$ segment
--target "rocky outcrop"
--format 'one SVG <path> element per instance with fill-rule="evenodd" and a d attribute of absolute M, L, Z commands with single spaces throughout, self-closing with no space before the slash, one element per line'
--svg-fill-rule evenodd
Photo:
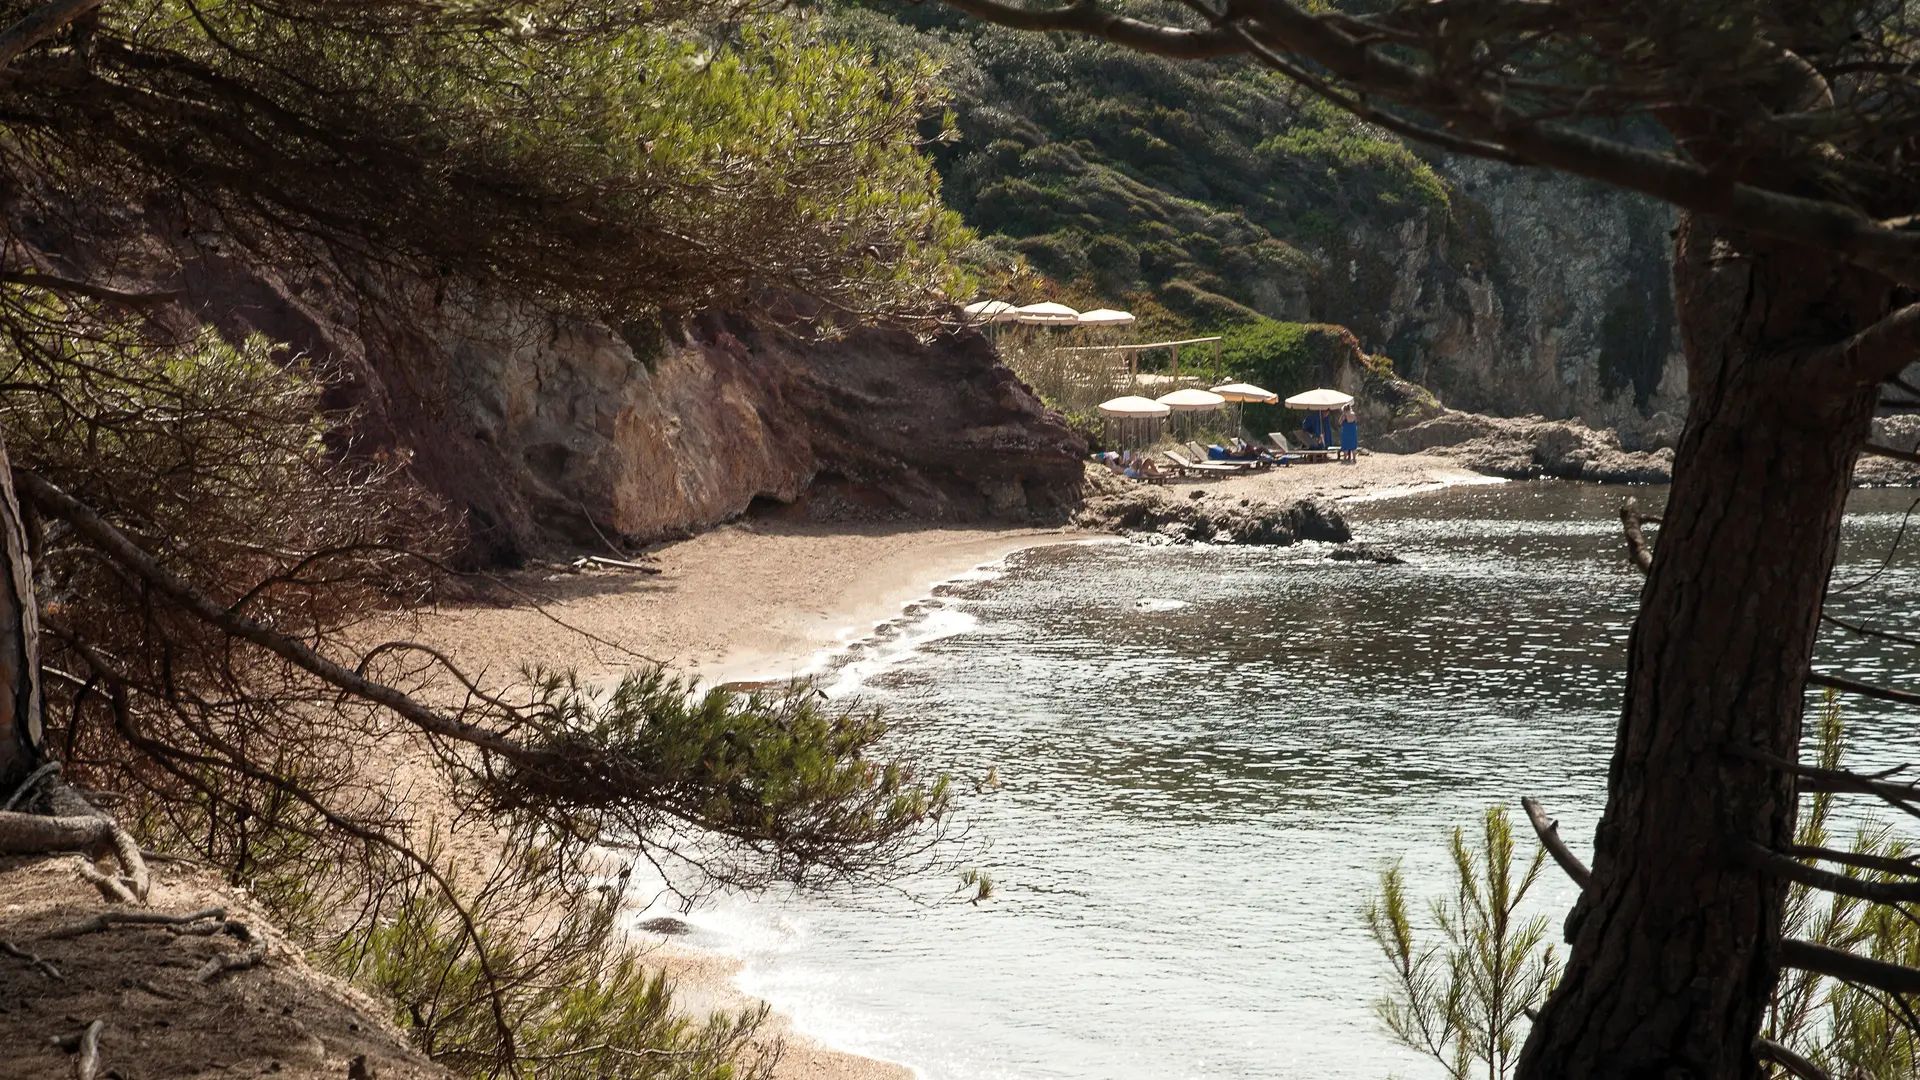
<path fill-rule="evenodd" d="M 556 319 L 546 339 L 504 343 L 453 333 L 386 362 L 417 366 L 422 355 L 447 354 L 436 366 L 447 390 L 430 417 L 403 409 L 411 428 L 443 418 L 451 440 L 426 474 L 443 490 L 462 488 L 462 503 L 503 524 L 517 547 L 537 543 L 544 534 L 587 543 L 597 532 L 641 541 L 669 536 L 735 517 L 754 506 L 811 519 L 1064 522 L 1078 505 L 1083 443 L 995 358 L 984 339 L 970 333 L 923 343 L 903 332 L 863 328 L 832 342 L 810 341 L 752 319 L 715 315 L 667 332 L 639 356 L 624 337 L 597 323 Z M 458 479 L 481 463 L 498 477 L 484 492 Z"/>
<path fill-rule="evenodd" d="M 179 331 L 210 323 L 227 335 L 264 334 L 331 375 L 330 406 L 354 409 L 355 451 L 399 454 L 421 482 L 465 513 L 476 561 L 511 564 L 554 544 L 643 543 L 721 522 L 761 505 L 812 518 L 1065 522 L 1079 505 L 1084 442 L 999 363 L 986 339 L 971 331 L 924 341 L 900 330 L 854 329 L 833 340 L 810 339 L 759 317 L 711 314 L 677 325 L 611 326 L 384 270 L 346 271 L 288 260 L 269 266 L 214 234 L 128 213 L 101 224 L 114 249 L 75 248 L 64 229 L 27 237 L 51 271 L 136 291 L 177 290 L 182 298 L 153 317 Z"/>
<path fill-rule="evenodd" d="M 1863 455 L 1856 464 L 1852 480 L 1856 486 L 1884 487 L 1893 486 L 1920 486 L 1920 465 L 1907 461 L 1875 455 Z M 1878 418 L 1874 421 L 1871 442 L 1902 451 L 1920 450 L 1920 415 L 1906 414 Z"/>
<path fill-rule="evenodd" d="M 1402 453 L 1432 451 L 1456 459 L 1464 466 L 1491 475 L 1518 479 L 1548 477 L 1607 483 L 1665 483 L 1671 479 L 1672 450 L 1625 451 L 1616 432 L 1594 430 L 1579 421 L 1551 420 L 1537 416 L 1513 419 L 1449 410 L 1431 420 L 1371 439 L 1373 449 Z"/>
<path fill-rule="evenodd" d="M 1575 178 L 1472 159 L 1438 158 L 1435 164 L 1449 184 L 1447 209 L 1397 220 L 1356 218 L 1318 254 L 1320 266 L 1310 285 L 1312 318 L 1351 326 L 1366 351 L 1390 356 L 1397 370 L 1460 408 L 1506 416 L 1538 414 L 1557 419 L 1584 417 L 1591 426 L 1624 428 L 1629 446 L 1638 446 L 1638 427 L 1653 414 L 1684 412 L 1685 372 L 1678 345 L 1670 279 L 1672 210 L 1661 204 Z"/>
<path fill-rule="evenodd" d="M 1351 531 L 1341 513 L 1329 503 L 1306 499 L 1287 505 L 1247 498 L 1217 498 L 1199 489 L 1177 494 L 1165 488 L 1117 477 L 1105 468 L 1089 465 L 1086 470 L 1086 500 L 1074 523 L 1086 528 L 1132 535 L 1150 535 L 1181 541 L 1242 544 L 1285 545 L 1301 541 L 1344 542 L 1351 539 Z"/>

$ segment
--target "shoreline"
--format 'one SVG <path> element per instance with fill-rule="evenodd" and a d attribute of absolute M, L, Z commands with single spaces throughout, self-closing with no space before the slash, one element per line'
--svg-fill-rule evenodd
<path fill-rule="evenodd" d="M 782 680 L 807 673 L 833 654 L 865 639 L 949 582 L 1022 551 L 1059 544 L 1116 539 L 1112 534 L 1070 527 L 823 525 L 744 520 L 662 546 L 651 554 L 661 573 L 647 576 L 617 571 L 523 576 L 516 584 L 540 596 L 544 612 L 525 602 L 509 606 L 449 605 L 416 620 L 415 636 L 494 678 L 509 675 L 528 663 L 576 670 L 585 680 L 609 679 L 644 659 L 661 661 L 698 677 L 702 685 Z M 1213 497 L 1374 502 L 1458 486 L 1506 483 L 1435 455 L 1373 454 L 1354 466 L 1302 465 L 1220 480 L 1173 484 Z M 741 959 L 634 928 L 628 934 L 673 977 L 680 1008 L 692 1014 L 761 1003 L 740 988 Z M 919 1075 L 910 1065 L 852 1053 L 795 1030 L 789 1016 L 775 1007 L 769 1015 L 767 1036 L 787 1040 L 774 1080 L 908 1080 Z"/>

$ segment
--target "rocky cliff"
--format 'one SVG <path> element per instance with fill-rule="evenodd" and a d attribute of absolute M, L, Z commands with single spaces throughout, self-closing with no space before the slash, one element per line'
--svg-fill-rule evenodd
<path fill-rule="evenodd" d="M 1685 375 L 1678 349 L 1669 275 L 1671 210 L 1653 202 L 1559 174 L 1467 159 L 1447 159 L 1437 164 L 1449 183 L 1447 211 L 1410 216 L 1388 226 L 1373 218 L 1358 218 L 1324 251 L 1313 289 L 1313 316 L 1352 327 L 1367 350 L 1391 356 L 1398 371 L 1463 409 L 1509 416 L 1581 417 L 1595 427 L 1617 427 L 1629 449 L 1640 447 L 1649 417 L 1657 429 L 1684 413 Z"/>
<path fill-rule="evenodd" d="M 721 522 L 763 502 L 807 516 L 1064 523 L 1079 504 L 1084 444 L 996 359 L 987 341 L 972 331 L 924 342 L 897 330 L 856 329 L 835 340 L 814 340 L 759 317 L 711 314 L 675 325 L 611 327 L 509 300 L 478 298 L 451 285 L 373 269 L 348 274 L 288 260 L 269 267 L 217 235 L 130 213 L 119 219 L 113 250 L 75 248 L 56 229 L 31 237 L 47 270 L 128 290 L 173 290 L 180 297 L 152 316 L 177 330 L 210 323 L 230 335 L 262 333 L 334 375 L 329 405 L 354 408 L 355 452 L 402 454 L 416 477 L 465 513 L 476 560 L 511 564 L 552 545 L 644 542 Z"/>

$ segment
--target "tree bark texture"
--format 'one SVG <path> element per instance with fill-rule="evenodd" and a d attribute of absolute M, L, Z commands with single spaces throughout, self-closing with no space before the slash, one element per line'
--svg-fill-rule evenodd
<path fill-rule="evenodd" d="M 1670 495 L 1630 642 L 1626 697 L 1610 771 L 1608 804 L 1596 836 L 1591 881 L 1568 920 L 1569 965 L 1523 1051 L 1519 1075 L 1527 1080 L 1645 1077 L 1749 1080 L 1761 1074 L 1751 1049 L 1774 984 L 1785 886 L 1732 859 L 1731 845 L 1754 841 L 1779 849 L 1792 841 L 1796 807 L 1790 779 L 1723 752 L 1729 746 L 1753 747 L 1787 760 L 1797 760 L 1805 684 L 1854 460 L 1869 430 L 1877 388 L 1837 380 L 1817 348 L 1855 333 L 1890 310 L 1893 293 L 1884 281 L 1813 253 L 1692 219 L 1683 224 L 1674 271 L 1691 400 Z"/>
<path fill-rule="evenodd" d="M 38 639 L 37 613 L 27 537 L 4 446 L 0 442 L 0 802 L 40 763 L 42 749 L 40 676 L 37 649 Z"/>

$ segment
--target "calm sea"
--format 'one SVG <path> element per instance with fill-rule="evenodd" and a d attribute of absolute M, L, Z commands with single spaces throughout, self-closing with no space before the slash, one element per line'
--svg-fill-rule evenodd
<path fill-rule="evenodd" d="M 978 906 L 949 900 L 953 876 L 849 895 L 728 899 L 694 913 L 695 944 L 742 956 L 745 988 L 793 1016 L 799 1029 L 846 1049 L 904 1062 L 930 1078 L 1428 1077 L 1440 1071 L 1389 1041 L 1370 1009 L 1386 970 L 1360 916 L 1383 868 L 1400 859 L 1421 895 L 1448 888 L 1445 836 L 1492 804 L 1538 795 L 1582 851 L 1600 811 L 1638 578 L 1625 567 L 1615 509 L 1625 490 L 1546 482 L 1462 488 L 1349 507 L 1358 537 L 1398 550 L 1408 566 L 1333 564 L 1319 544 L 1267 550 L 1102 542 L 1029 551 L 951 585 L 836 663 L 827 681 L 888 706 L 915 755 L 964 779 L 996 772 L 1000 788 L 963 798 L 969 863 L 993 876 L 995 896 Z M 1916 625 L 1920 598 L 1920 535 L 1879 570 L 1914 493 L 1869 491 L 1855 496 L 1838 584 L 1879 574 L 1841 602 L 1885 625 Z M 1920 760 L 1920 716 L 1850 705 L 1858 761 Z M 1880 643 L 1834 638 L 1823 643 L 1825 666 L 1920 689 L 1920 660 Z M 1537 910 L 1559 919 L 1573 893 L 1551 867 L 1536 894 Z M 1656 510 L 1664 489 L 1630 489 Z"/>

